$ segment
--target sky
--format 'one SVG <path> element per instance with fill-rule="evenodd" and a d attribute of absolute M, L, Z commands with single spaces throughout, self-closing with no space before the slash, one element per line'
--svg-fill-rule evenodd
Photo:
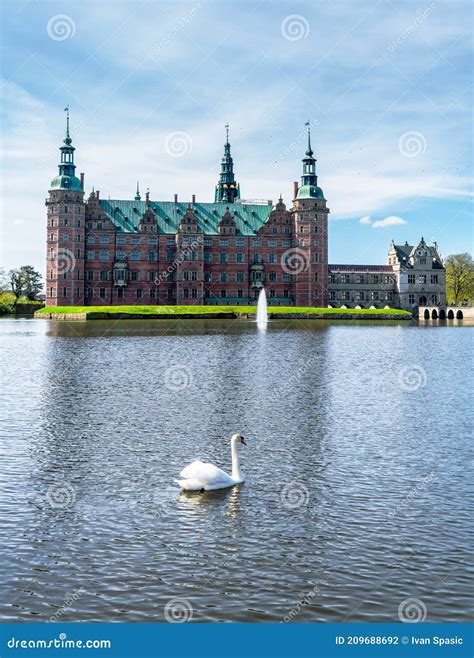
<path fill-rule="evenodd" d="M 244 199 L 282 199 L 291 206 L 293 182 L 300 177 L 305 144 L 305 121 L 310 121 L 319 179 L 330 209 L 329 258 L 331 263 L 384 263 L 391 239 L 399 243 L 437 240 L 442 256 L 472 250 L 471 157 L 472 45 L 470 31 L 473 3 L 462 0 L 431 1 L 427 0 L 312 0 L 308 2 L 266 2 L 259 0 L 164 2 L 153 0 L 61 0 L 4 0 L 2 4 L 2 239 L 1 264 L 8 269 L 30 263 L 44 273 L 46 214 L 44 203 L 51 178 L 55 177 L 65 128 L 65 107 L 69 105 L 78 174 L 85 171 L 86 198 L 94 185 L 103 198 L 132 199 L 138 179 L 143 193 L 149 187 L 152 200 L 171 200 L 176 192 L 181 200 L 212 201 L 225 139 L 224 125 L 228 122 L 236 175 Z"/>

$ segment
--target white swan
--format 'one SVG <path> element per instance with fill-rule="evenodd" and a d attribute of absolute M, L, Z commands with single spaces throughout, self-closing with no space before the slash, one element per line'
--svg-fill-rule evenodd
<path fill-rule="evenodd" d="M 236 433 L 231 438 L 232 470 L 230 477 L 226 472 L 212 464 L 196 460 L 182 470 L 180 474 L 180 480 L 175 480 L 183 490 L 196 491 L 208 491 L 230 487 L 245 480 L 245 475 L 240 471 L 237 445 L 240 443 L 246 445 L 245 438 Z"/>

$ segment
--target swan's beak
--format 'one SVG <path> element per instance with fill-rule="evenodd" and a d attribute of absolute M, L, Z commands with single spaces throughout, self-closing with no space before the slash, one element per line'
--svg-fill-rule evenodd
<path fill-rule="evenodd" d="M 247 445 L 245 438 L 241 436 L 241 443 L 245 445 Z"/>

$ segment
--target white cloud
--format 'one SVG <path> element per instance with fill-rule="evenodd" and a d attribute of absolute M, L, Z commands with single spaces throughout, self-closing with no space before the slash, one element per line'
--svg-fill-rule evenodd
<path fill-rule="evenodd" d="M 371 219 L 370 221 L 370 216 L 363 216 L 359 221 L 360 224 L 368 225 L 372 224 Z"/>
<path fill-rule="evenodd" d="M 381 220 L 375 221 L 372 226 L 375 228 L 382 228 L 390 226 L 401 225 L 407 224 L 406 220 L 400 217 L 396 216 L 389 216 Z"/>

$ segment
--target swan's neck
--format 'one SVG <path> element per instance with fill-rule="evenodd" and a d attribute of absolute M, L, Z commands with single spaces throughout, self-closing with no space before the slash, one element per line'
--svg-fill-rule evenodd
<path fill-rule="evenodd" d="M 232 478 L 238 480 L 242 479 L 240 470 L 238 453 L 237 442 L 231 441 L 232 467 Z"/>

